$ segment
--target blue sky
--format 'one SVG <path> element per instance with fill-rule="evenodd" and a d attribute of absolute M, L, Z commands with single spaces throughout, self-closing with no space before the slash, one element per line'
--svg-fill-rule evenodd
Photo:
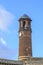
<path fill-rule="evenodd" d="M 28 16 L 31 17 L 32 21 L 31 23 L 32 25 L 32 51 L 33 57 L 43 57 L 43 0 L 0 0 L 0 58 L 11 59 L 17 60 L 18 58 L 18 53 L 19 49 L 18 51 L 19 47 L 19 34 L 18 36 L 19 24 L 18 19 L 24 14 L 30 15 Z"/>

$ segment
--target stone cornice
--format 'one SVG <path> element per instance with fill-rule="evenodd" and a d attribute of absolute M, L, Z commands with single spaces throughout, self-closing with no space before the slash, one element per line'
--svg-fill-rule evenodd
<path fill-rule="evenodd" d="M 12 60 L 4 59 L 0 59 L 0 63 L 6 63 L 10 64 L 8 63 L 12 64 L 16 64 L 20 65 L 21 64 L 22 65 L 24 63 L 22 61 L 18 61 Z"/>

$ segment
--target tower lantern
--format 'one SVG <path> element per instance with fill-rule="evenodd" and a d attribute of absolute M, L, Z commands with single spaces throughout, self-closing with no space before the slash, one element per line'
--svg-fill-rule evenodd
<path fill-rule="evenodd" d="M 19 30 L 19 58 L 18 56 L 19 60 L 25 60 L 32 56 L 32 50 L 31 37 L 31 20 L 32 22 L 31 18 L 27 15 L 25 14 L 22 16 L 21 17 L 19 20 L 19 25 L 20 23 Z"/>

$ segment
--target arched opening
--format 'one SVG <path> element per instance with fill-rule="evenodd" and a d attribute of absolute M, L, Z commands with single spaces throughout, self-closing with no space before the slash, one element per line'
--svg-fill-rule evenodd
<path fill-rule="evenodd" d="M 24 31 L 26 28 L 26 22 L 24 20 L 23 25 Z"/>

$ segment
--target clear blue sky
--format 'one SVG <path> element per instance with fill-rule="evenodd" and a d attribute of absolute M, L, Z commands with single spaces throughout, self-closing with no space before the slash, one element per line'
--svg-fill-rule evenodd
<path fill-rule="evenodd" d="M 43 57 L 43 0 L 0 0 L 0 58 L 11 59 L 17 60 L 18 59 L 18 55 L 19 43 L 19 37 L 18 32 L 19 28 L 19 24 L 18 20 L 20 17 L 21 16 L 24 14 L 30 15 L 28 16 L 31 17 L 32 21 L 32 51 L 33 57 Z"/>

